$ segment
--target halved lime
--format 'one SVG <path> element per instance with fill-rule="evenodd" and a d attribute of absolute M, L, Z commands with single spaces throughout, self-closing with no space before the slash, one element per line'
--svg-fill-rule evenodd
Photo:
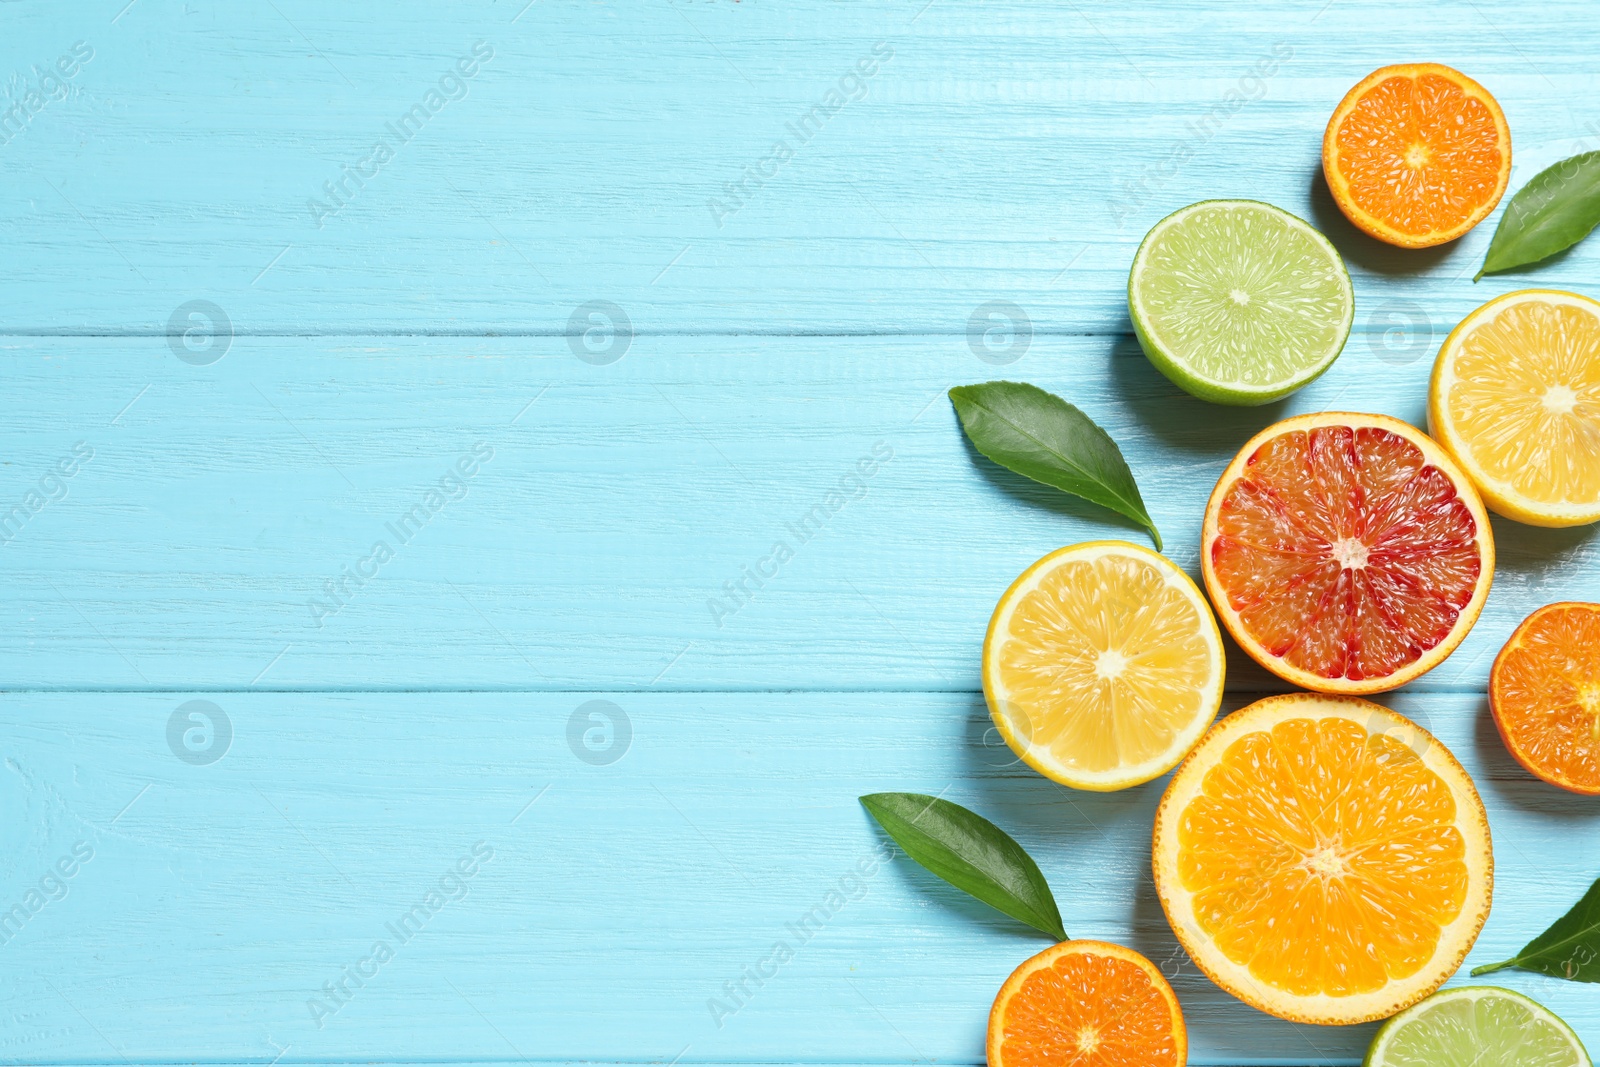
<path fill-rule="evenodd" d="M 1308 223 L 1267 203 L 1238 200 L 1201 201 L 1167 216 L 1146 235 L 1134 259 L 1129 280 L 1129 313 L 1142 348 L 1155 366 L 1181 388 L 1202 399 L 1222 404 L 1259 405 L 1289 394 L 1322 374 L 1340 353 L 1350 329 L 1354 312 L 1353 292 L 1346 267 L 1331 243 Z"/>
<path fill-rule="evenodd" d="M 1499 987 L 1479 986 L 1455 988 L 1436 994 L 1391 1019 L 1379 1031 L 1364 1060 L 1364 1067 L 1592 1067 L 1591 1061 L 1577 1035 L 1559 1017 L 1526 996 Z"/>

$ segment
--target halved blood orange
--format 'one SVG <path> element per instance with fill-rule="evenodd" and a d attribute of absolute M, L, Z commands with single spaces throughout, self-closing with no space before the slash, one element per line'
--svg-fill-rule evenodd
<path fill-rule="evenodd" d="M 1373 72 L 1349 91 L 1331 116 L 1323 142 L 1323 169 L 1329 188 L 1342 211 L 1357 227 L 1380 240 L 1403 247 L 1428 247 L 1458 238 L 1491 213 L 1507 187 L 1511 164 L 1511 139 L 1505 116 L 1493 96 L 1474 80 L 1449 67 L 1432 63 L 1390 65 Z"/>
<path fill-rule="evenodd" d="M 1567 602 L 1545 606 L 1532 613 L 1515 631 L 1494 662 L 1490 677 L 1490 703 L 1493 716 L 1508 750 L 1531 774 L 1553 785 L 1581 794 L 1600 795 L 1600 604 Z"/>
<path fill-rule="evenodd" d="M 1158 969 L 1141 954 L 1114 944 L 1088 940 L 1063 942 L 1023 962 L 1001 987 L 990 1014 L 987 1042 L 987 1067 L 1180 1067 L 1187 1062 L 1187 1032 L 1177 997 Z"/>
<path fill-rule="evenodd" d="M 1250 440 L 1222 475 L 1208 503 L 1202 535 L 1202 573 L 1218 616 L 1241 647 L 1267 669 L 1303 689 L 1367 695 L 1397 687 L 1435 667 L 1457 646 L 1476 621 L 1490 587 L 1495 551 L 1487 514 L 1473 486 L 1448 455 L 1422 432 L 1397 419 L 1373 414 L 1325 413 L 1299 416 L 1277 423 Z"/>

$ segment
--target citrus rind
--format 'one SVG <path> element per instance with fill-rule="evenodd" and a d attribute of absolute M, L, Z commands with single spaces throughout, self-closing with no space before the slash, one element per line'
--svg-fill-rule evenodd
<path fill-rule="evenodd" d="M 1374 238 L 1399 247 L 1422 248 L 1443 244 L 1461 237 L 1489 215 L 1503 196 L 1509 183 L 1511 160 L 1511 141 L 1508 123 L 1497 101 L 1483 86 L 1462 73 L 1442 64 L 1421 63 L 1385 66 L 1373 72 L 1349 90 L 1334 111 L 1325 130 L 1322 152 L 1323 173 L 1330 191 L 1339 208 L 1356 227 Z M 1455 84 L 1465 96 L 1481 102 L 1487 109 L 1496 128 L 1496 145 L 1504 150 L 1494 190 L 1463 219 L 1453 226 L 1420 234 L 1407 233 L 1376 217 L 1356 203 L 1349 189 L 1349 179 L 1339 168 L 1338 130 L 1370 90 L 1384 81 L 1397 77 L 1414 79 L 1429 75 L 1441 77 Z"/>
<path fill-rule="evenodd" d="M 1219 620 L 1247 655 L 1273 674 L 1299 687 L 1316 691 L 1357 696 L 1379 693 L 1404 685 L 1437 666 L 1450 655 L 1475 625 L 1489 592 L 1495 563 L 1495 547 L 1488 514 L 1471 481 L 1439 445 L 1410 424 L 1386 415 L 1339 412 L 1326 412 L 1292 417 L 1271 425 L 1248 441 L 1221 475 L 1207 505 L 1202 531 L 1201 562 L 1203 579 Z M 1375 427 L 1395 433 L 1421 450 L 1429 464 L 1438 468 L 1450 479 L 1460 498 L 1470 510 L 1476 525 L 1481 567 L 1478 582 L 1468 603 L 1461 609 L 1449 634 L 1417 659 L 1391 674 L 1365 679 L 1331 678 L 1298 667 L 1267 651 L 1245 626 L 1214 569 L 1211 548 L 1218 534 L 1219 510 L 1229 488 L 1237 481 L 1253 455 L 1270 440 L 1285 433 L 1311 430 L 1322 426 Z"/>
<path fill-rule="evenodd" d="M 1505 294 L 1480 306 L 1459 323 L 1442 344 L 1429 382 L 1429 430 L 1459 464 L 1492 510 L 1519 523 L 1557 528 L 1600 522 L 1600 495 L 1593 502 L 1568 504 L 1533 499 L 1505 479 L 1494 476 L 1474 457 L 1473 448 L 1458 425 L 1447 399 L 1456 382 L 1455 361 L 1464 339 L 1514 304 L 1535 301 L 1580 308 L 1600 319 L 1600 302 L 1574 293 L 1557 290 L 1527 289 Z M 1600 426 L 1593 432 L 1600 437 Z"/>
<path fill-rule="evenodd" d="M 1432 994 L 1460 967 L 1486 921 L 1492 900 L 1493 862 L 1490 832 L 1483 804 L 1467 773 L 1446 748 L 1421 727 L 1380 705 L 1361 699 L 1317 694 L 1288 694 L 1264 698 L 1219 721 L 1179 769 L 1169 785 L 1157 811 L 1153 835 L 1153 873 L 1158 896 L 1173 931 L 1193 961 L 1218 986 L 1248 1004 L 1270 1014 L 1296 1022 L 1326 1025 L 1363 1023 L 1391 1016 Z M 1184 886 L 1179 871 L 1179 829 L 1184 812 L 1201 791 L 1207 775 L 1234 742 L 1244 736 L 1295 719 L 1327 720 L 1336 717 L 1360 724 L 1371 737 L 1385 737 L 1409 748 L 1449 789 L 1456 806 L 1456 825 L 1466 842 L 1467 893 L 1454 919 L 1442 928 L 1431 959 L 1409 977 L 1392 980 L 1374 992 L 1344 996 L 1292 994 L 1257 978 L 1247 967 L 1225 957 L 1203 930 L 1193 906 L 1194 892 Z"/>
<path fill-rule="evenodd" d="M 986 701 L 996 728 L 1012 751 L 1033 770 L 1061 784 L 1090 791 L 1113 791 L 1141 784 L 1161 776 L 1179 763 L 1212 723 L 1222 703 L 1225 665 L 1221 633 L 1207 600 L 1191 578 L 1164 556 L 1134 544 L 1118 541 L 1097 541 L 1068 546 L 1045 555 L 1022 573 L 1001 597 L 990 620 L 983 647 L 982 680 Z M 1091 562 L 1115 555 L 1148 564 L 1161 574 L 1165 588 L 1173 590 L 1192 606 L 1197 624 L 1195 632 L 1206 645 L 1210 674 L 1198 691 L 1195 714 L 1175 733 L 1169 749 L 1144 761 L 1100 773 L 1064 765 L 1046 746 L 1036 743 L 1030 723 L 1032 714 L 1013 700 L 1002 679 L 1002 655 L 1016 607 L 1055 569 L 1070 562 Z"/>

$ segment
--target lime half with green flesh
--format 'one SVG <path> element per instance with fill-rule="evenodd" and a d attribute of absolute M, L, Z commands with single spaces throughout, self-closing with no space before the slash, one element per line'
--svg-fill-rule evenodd
<path fill-rule="evenodd" d="M 1457 988 L 1438 993 L 1394 1017 L 1379 1030 L 1364 1062 L 1364 1067 L 1592 1067 L 1591 1061 L 1575 1032 L 1555 1014 L 1524 995 L 1498 987 L 1481 986 Z"/>
<path fill-rule="evenodd" d="M 1345 344 L 1354 315 L 1353 291 L 1345 264 L 1331 243 L 1308 223 L 1271 205 L 1254 201 L 1214 200 L 1193 204 L 1165 218 L 1146 235 L 1135 257 L 1129 279 L 1129 313 L 1141 346 L 1152 363 L 1182 389 L 1204 400 L 1229 405 L 1257 405 L 1281 398 L 1315 379 L 1330 366 Z"/>

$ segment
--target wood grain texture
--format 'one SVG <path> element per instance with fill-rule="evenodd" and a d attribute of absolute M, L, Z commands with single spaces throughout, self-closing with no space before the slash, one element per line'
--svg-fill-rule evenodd
<path fill-rule="evenodd" d="M 883 840 L 855 797 L 888 788 L 941 793 L 1000 822 L 1038 859 L 1060 902 L 1069 933 L 1131 943 L 1173 974 L 1191 1026 L 1196 1063 L 1355 1062 L 1372 1029 L 1297 1027 L 1263 1016 L 1209 985 L 1175 945 L 1149 883 L 1149 825 L 1163 782 L 1104 796 L 1063 790 L 1017 764 L 992 730 L 978 696 L 954 694 L 261 694 L 212 693 L 232 726 L 226 755 L 203 767 L 179 761 L 167 744 L 168 717 L 194 694 L 13 694 L 3 699 L 0 840 L 9 859 L 0 902 L 10 906 L 79 840 L 95 854 L 4 946 L 10 1003 L 0 1056 L 7 1062 L 264 1062 L 287 1045 L 287 1062 L 567 1060 L 866 1063 L 979 1062 L 987 1006 L 1006 972 L 1048 942 L 931 878 L 904 857 L 857 871 Z M 1416 693 L 1393 704 L 1437 732 L 1473 774 L 1490 808 L 1498 859 L 1495 910 L 1469 965 L 1502 958 L 1563 911 L 1594 872 L 1600 814 L 1527 777 L 1504 753 L 1480 697 Z M 1592 988 L 1519 973 L 1496 977 L 1541 999 L 1600 1044 L 1600 1010 Z M 388 930 L 480 841 L 493 853 L 406 943 Z M 307 1002 L 383 940 L 395 955 L 317 1026 Z M 612 701 L 630 726 L 569 745 L 568 720 L 595 699 Z M 794 954 L 741 1003 L 724 989 L 783 941 Z M 803 942 L 790 927 L 842 889 Z M 709 1000 L 734 1008 L 716 1023 Z"/>
<path fill-rule="evenodd" d="M 1332 0 L 1218 5 L 1012 2 L 987 4 L 537 3 L 509 0 L 366 7 L 294 0 L 247 6 L 138 0 L 101 0 L 72 7 L 8 2 L 0 72 L 47 66 L 81 40 L 94 58 L 0 150 L 0 238 L 19 263 L 0 300 L 0 327 L 28 331 L 161 331 L 183 301 L 211 299 L 246 331 L 565 331 L 574 308 L 600 298 L 621 305 L 639 331 L 964 331 L 976 306 L 1000 298 L 1022 306 L 1037 330 L 1124 332 L 1124 277 L 1138 239 L 1159 217 L 1196 199 L 1237 196 L 1269 200 L 1324 227 L 1352 264 L 1361 326 L 1387 330 L 1394 302 L 1443 330 L 1480 302 L 1529 282 L 1517 274 L 1468 285 L 1498 217 L 1448 249 L 1404 253 L 1360 236 L 1340 216 L 1318 178 L 1321 131 L 1342 93 L 1374 67 L 1416 53 L 1463 68 L 1499 96 L 1515 134 L 1515 187 L 1598 131 L 1580 102 L 1594 96 L 1600 27 L 1587 0 L 1546 3 L 1537 19 L 1501 19 L 1481 4 Z M 388 131 L 482 40 L 494 53 L 405 140 Z M 1537 275 L 1539 285 L 1591 286 L 1597 252 L 1586 243 Z"/>
<path fill-rule="evenodd" d="M 940 790 L 1014 830 L 1053 882 L 1071 932 L 1132 943 L 1176 977 L 1201 1064 L 1355 1064 L 1371 1031 L 1293 1027 L 1248 1010 L 1203 980 L 1173 942 L 1149 884 L 1147 837 L 1160 783 L 1105 797 L 1069 792 L 1015 766 L 982 713 L 976 653 L 993 600 L 1023 566 L 1062 543 L 1141 531 L 991 466 L 964 444 L 944 394 L 951 385 L 1002 377 L 1030 380 L 1076 402 L 1121 442 L 1174 558 L 1193 574 L 1201 508 L 1222 465 L 1253 432 L 1285 414 L 1348 407 L 1422 420 L 1427 367 L 1450 325 L 1492 295 L 1532 284 L 1593 291 L 1597 251 L 1583 244 L 1538 271 L 1470 283 L 1497 217 L 1452 247 L 1412 254 L 1377 245 L 1345 224 L 1316 175 L 1322 124 L 1347 87 L 1378 64 L 1420 57 L 1458 65 L 1497 93 L 1514 128 L 1514 185 L 1600 137 L 1591 115 L 1600 24 L 1586 0 L 1560 0 L 1523 19 L 1472 2 L 1026 3 L 399 3 L 0 0 L 0 235 L 10 268 L 0 296 L 0 616 L 0 957 L 6 961 L 0 1064 L 67 1064 L 978 1063 L 988 1002 L 1007 971 L 1044 942 L 895 858 L 857 884 L 844 880 L 881 840 L 854 798 L 872 789 Z M 1246 412 L 1199 404 L 1154 372 L 1127 335 L 1125 273 L 1141 234 L 1176 206 L 1222 195 L 1267 199 L 1322 226 L 1349 261 L 1357 293 L 1356 333 L 1329 375 L 1286 402 Z M 1600 814 L 1517 770 L 1494 737 L 1481 697 L 1491 653 L 1534 606 L 1600 591 L 1594 534 L 1496 524 L 1501 568 L 1480 624 L 1445 666 L 1385 701 L 1437 732 L 1473 772 L 1490 810 L 1499 864 L 1495 911 L 1470 964 L 1504 958 L 1564 910 L 1593 876 Z M 1600 1047 L 1594 990 L 1513 973 L 1495 977 L 1548 1003 Z M 402 916 L 442 887 L 448 899 L 357 989 L 346 976 Z M 216 763 L 204 751 L 193 699 L 221 708 L 232 736 Z M 1277 684 L 1233 654 L 1230 707 Z M 848 899 L 804 945 L 788 930 L 833 890 Z M 795 954 L 754 991 L 744 974 L 789 937 Z M 459 892 L 443 878 L 481 842 L 494 851 Z"/>
<path fill-rule="evenodd" d="M 29 403 L 1 427 L 0 518 L 82 440 L 95 456 L 1 548 L 0 684 L 28 688 L 134 687 L 666 689 L 978 689 L 978 646 L 997 596 L 1031 561 L 1061 545 L 1103 536 L 1149 543 L 1138 527 L 997 468 L 966 444 L 944 390 L 999 373 L 1061 392 L 1103 423 L 1123 447 L 1173 559 L 1196 575 L 1201 513 L 1221 468 L 1255 431 L 1288 413 L 1336 408 L 1380 411 L 1422 422 L 1428 361 L 1395 368 L 1355 345 L 1324 378 L 1287 401 L 1260 409 L 1222 409 L 1187 397 L 1154 371 L 1130 339 L 1036 337 L 1020 362 L 995 368 L 955 338 L 717 338 L 636 338 L 622 361 L 599 368 L 575 359 L 564 338 L 331 340 L 238 338 L 219 363 L 195 368 L 154 339 L 19 340 L 0 360 L 0 387 Z M 1482 689 L 1493 654 L 1530 610 L 1552 600 L 1586 596 L 1600 584 L 1593 530 L 1547 531 L 1500 521 L 1496 581 L 1480 623 L 1458 651 L 1416 687 Z M 458 499 L 427 497 L 475 447 L 492 449 Z M 1235 655 L 1230 676 L 1235 689 L 1275 688 L 1266 674 Z M 400 522 L 418 503 L 439 505 L 427 522 Z"/>

